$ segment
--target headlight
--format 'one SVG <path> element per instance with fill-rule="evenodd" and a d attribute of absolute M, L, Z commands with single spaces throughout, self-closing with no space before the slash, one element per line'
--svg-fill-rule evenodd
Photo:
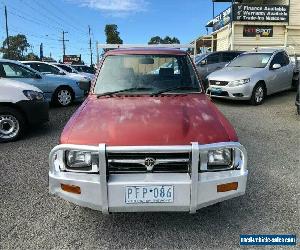
<path fill-rule="evenodd" d="M 97 153 L 92 153 L 87 151 L 69 150 L 71 151 L 66 151 L 65 156 L 66 166 L 65 170 L 67 171 L 74 172 L 84 172 L 95 173 L 99 172 L 98 166 L 99 162 Z"/>
<path fill-rule="evenodd" d="M 24 90 L 23 92 L 26 97 L 30 100 L 43 100 L 44 98 L 43 93 L 41 92 L 29 90 Z"/>
<path fill-rule="evenodd" d="M 245 79 L 232 81 L 229 82 L 227 86 L 229 87 L 233 87 L 240 86 L 246 84 L 250 82 L 250 78 Z"/>
<path fill-rule="evenodd" d="M 216 150 L 212 150 L 208 151 L 208 158 L 207 169 L 210 170 L 214 170 L 229 169 L 234 166 L 233 165 L 232 149 L 220 149 Z"/>

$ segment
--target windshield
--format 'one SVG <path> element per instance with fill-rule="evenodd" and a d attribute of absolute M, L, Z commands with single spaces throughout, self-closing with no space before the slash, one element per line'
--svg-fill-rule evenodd
<path fill-rule="evenodd" d="M 94 93 L 98 95 L 104 94 L 110 92 L 116 92 L 125 93 L 132 92 L 145 93 L 143 94 L 159 93 L 164 90 L 168 90 L 167 92 L 185 93 L 190 92 L 200 92 L 200 84 L 194 71 L 190 60 L 185 56 L 155 55 L 114 55 L 106 57 L 101 68 L 94 90 Z M 169 91 L 169 89 L 174 89 L 174 91 Z"/>
<path fill-rule="evenodd" d="M 73 72 L 72 68 L 66 65 L 59 64 L 55 65 L 69 73 L 72 73 Z"/>
<path fill-rule="evenodd" d="M 241 67 L 260 68 L 265 68 L 267 65 L 272 55 L 272 53 L 251 53 L 247 54 L 243 54 L 239 56 L 231 62 L 228 66 L 229 67 Z"/>
<path fill-rule="evenodd" d="M 84 66 L 80 65 L 73 65 L 72 67 L 78 71 L 78 72 L 82 72 L 87 73 L 94 74 L 95 72 L 92 67 L 85 66 L 83 65 Z"/>
<path fill-rule="evenodd" d="M 209 54 L 206 53 L 204 54 L 196 55 L 195 62 L 196 65 Z"/>

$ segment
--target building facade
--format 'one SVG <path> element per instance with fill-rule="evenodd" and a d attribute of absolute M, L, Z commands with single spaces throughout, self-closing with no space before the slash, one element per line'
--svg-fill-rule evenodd
<path fill-rule="evenodd" d="M 271 47 L 292 46 L 299 57 L 300 53 L 300 0 L 240 0 L 238 1 L 234 1 L 232 6 L 218 15 L 211 21 L 208 23 L 208 27 L 213 27 L 212 38 L 212 51 L 233 50 L 240 50 L 245 51 L 250 50 L 256 47 Z M 218 2 L 218 0 L 213 0 L 213 2 Z M 219 0 L 223 2 L 225 0 Z"/>

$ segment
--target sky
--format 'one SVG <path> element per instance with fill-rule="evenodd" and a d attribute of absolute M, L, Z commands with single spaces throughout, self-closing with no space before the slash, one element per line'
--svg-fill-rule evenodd
<path fill-rule="evenodd" d="M 8 12 L 8 23 L 9 35 L 25 34 L 31 46 L 28 52 L 33 52 L 39 55 L 39 46 L 42 42 L 44 46 L 44 56 L 48 56 L 51 54 L 54 59 L 58 60 L 62 58 L 62 36 L 62 30 L 66 31 L 65 39 L 69 40 L 66 44 L 66 54 L 81 54 L 84 62 L 89 63 L 89 45 L 88 26 L 91 26 L 92 47 L 94 55 L 93 60 L 96 61 L 96 40 L 100 43 L 105 43 L 106 38 L 104 32 L 104 28 L 106 24 L 116 24 L 124 43 L 137 44 L 147 44 L 151 37 L 157 35 L 163 37 L 167 35 L 176 37 L 183 43 L 189 43 L 197 37 L 206 34 L 205 24 L 213 17 L 211 0 L 100 0 L 0 0 L 0 39 L 1 45 L 6 36 L 5 30 L 4 7 L 6 5 Z M 215 3 L 215 15 L 226 9 L 230 5 L 227 3 Z"/>

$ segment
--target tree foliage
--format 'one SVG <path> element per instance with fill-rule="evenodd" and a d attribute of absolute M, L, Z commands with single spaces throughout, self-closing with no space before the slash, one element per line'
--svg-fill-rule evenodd
<path fill-rule="evenodd" d="M 6 38 L 3 42 L 3 46 L 0 50 L 3 54 L 3 58 L 11 59 L 16 60 L 23 60 L 24 58 L 24 54 L 30 46 L 30 45 L 27 40 L 26 36 L 22 34 L 18 34 L 18 35 L 8 37 L 9 43 L 9 51 L 7 47 L 8 42 Z"/>
<path fill-rule="evenodd" d="M 35 61 L 40 60 L 39 56 L 35 54 L 32 52 L 29 53 L 22 58 L 24 60 L 31 61 Z"/>
<path fill-rule="evenodd" d="M 120 37 L 120 33 L 118 31 L 118 26 L 115 24 L 107 24 L 105 27 L 106 43 L 109 44 L 123 44 L 123 40 Z"/>
<path fill-rule="evenodd" d="M 180 40 L 179 39 L 175 37 L 171 38 L 170 36 L 165 36 L 167 37 L 163 38 L 159 36 L 156 36 L 152 37 L 148 43 L 149 44 L 180 44 Z"/>

